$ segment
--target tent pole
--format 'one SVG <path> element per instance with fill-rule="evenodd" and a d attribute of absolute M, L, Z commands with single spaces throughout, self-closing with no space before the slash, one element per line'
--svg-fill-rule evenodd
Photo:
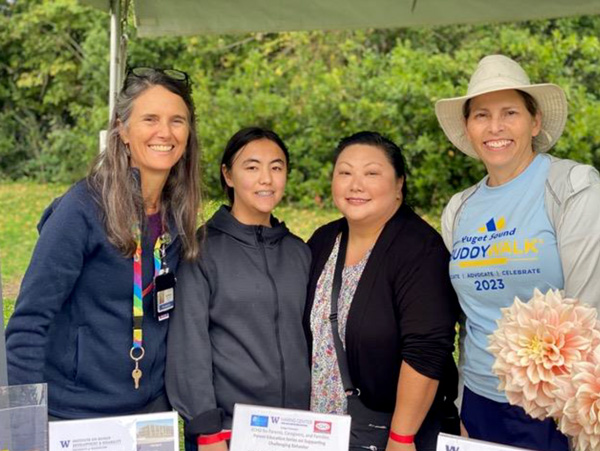
<path fill-rule="evenodd" d="M 123 38 L 123 28 L 122 13 L 127 17 L 127 8 L 130 0 L 114 0 L 110 0 L 110 52 L 109 61 L 110 65 L 109 74 L 109 108 L 108 129 L 112 118 L 118 93 L 121 88 L 126 58 L 126 42 Z M 107 143 L 107 130 L 101 130 L 99 134 L 99 153 L 105 150 Z M 124 3 L 124 10 L 121 8 Z"/>
<path fill-rule="evenodd" d="M 111 120 L 114 109 L 117 94 L 120 87 L 121 69 L 122 65 L 121 44 L 122 31 L 121 24 L 121 0 L 111 0 L 110 15 L 110 70 L 109 93 L 109 121 Z"/>

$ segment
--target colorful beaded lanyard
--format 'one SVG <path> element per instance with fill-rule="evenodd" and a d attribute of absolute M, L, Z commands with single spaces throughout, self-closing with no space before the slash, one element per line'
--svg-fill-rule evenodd
<path fill-rule="evenodd" d="M 139 389 L 139 382 L 142 376 L 142 372 L 139 367 L 139 363 L 144 356 L 145 351 L 142 345 L 143 298 L 153 290 L 154 286 L 154 281 L 144 290 L 142 290 L 142 254 L 141 231 L 138 225 L 135 232 L 136 236 L 136 250 L 133 259 L 133 344 L 130 350 L 130 357 L 135 363 L 135 367 L 132 373 L 135 389 Z M 163 245 L 166 241 L 161 234 L 156 241 L 153 254 L 154 258 L 154 279 L 160 273 L 162 266 Z"/>

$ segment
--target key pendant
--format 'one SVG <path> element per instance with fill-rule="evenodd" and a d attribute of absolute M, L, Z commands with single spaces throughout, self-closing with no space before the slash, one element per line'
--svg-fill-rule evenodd
<path fill-rule="evenodd" d="M 130 355 L 131 359 L 135 362 L 135 367 L 131 374 L 134 381 L 134 386 L 137 391 L 139 388 L 139 383 L 142 376 L 142 372 L 139 366 L 139 362 L 144 356 L 145 352 L 143 347 L 137 347 L 133 346 L 130 351 Z M 139 356 L 134 355 L 138 349 Z"/>
<path fill-rule="evenodd" d="M 134 370 L 132 372 L 132 377 L 134 381 L 134 385 L 136 390 L 139 389 L 139 382 L 142 376 L 142 371 L 140 370 L 138 366 L 138 362 L 136 360 L 136 366 Z"/>

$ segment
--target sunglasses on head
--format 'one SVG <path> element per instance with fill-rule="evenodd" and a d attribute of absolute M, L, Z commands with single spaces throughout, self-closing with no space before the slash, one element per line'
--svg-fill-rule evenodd
<path fill-rule="evenodd" d="M 190 87 L 190 80 L 188 74 L 182 71 L 175 69 L 167 69 L 147 67 L 134 67 L 128 69 L 126 74 L 125 85 L 127 84 L 127 80 L 131 77 L 142 78 L 146 78 L 158 72 L 175 81 L 179 82 L 184 83 L 186 87 Z"/>

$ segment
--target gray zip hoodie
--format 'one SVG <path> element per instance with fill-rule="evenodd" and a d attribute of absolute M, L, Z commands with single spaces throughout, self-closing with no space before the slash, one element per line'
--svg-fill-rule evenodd
<path fill-rule="evenodd" d="M 167 353 L 166 385 L 170 401 L 186 421 L 186 438 L 194 440 L 199 435 L 212 434 L 231 427 L 234 403 L 240 403 L 302 409 L 309 409 L 310 374 L 307 344 L 302 327 L 302 321 L 310 261 L 310 250 L 300 239 L 291 234 L 285 225 L 273 218 L 271 227 L 249 226 L 239 223 L 223 205 L 200 231 L 206 234 L 201 244 L 201 256 L 196 262 L 180 264 L 176 294 L 177 307 L 170 320 Z"/>

